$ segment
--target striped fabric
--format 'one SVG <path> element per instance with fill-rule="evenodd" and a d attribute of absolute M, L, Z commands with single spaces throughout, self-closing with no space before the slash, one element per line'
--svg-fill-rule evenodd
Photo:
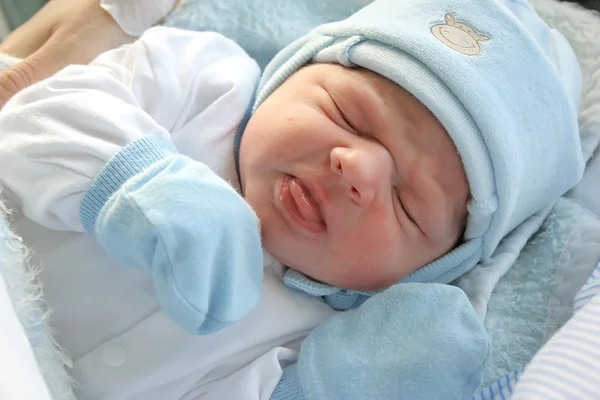
<path fill-rule="evenodd" d="M 473 396 L 472 400 L 566 400 L 600 400 L 600 348 L 597 344 L 600 340 L 600 295 L 596 296 L 600 291 L 600 263 L 575 297 L 574 302 L 575 314 L 568 323 L 555 334 L 552 338 L 537 354 L 524 371 L 524 367 L 518 369 L 502 378 Z"/>
<path fill-rule="evenodd" d="M 600 295 L 596 296 L 600 289 L 600 263 L 589 279 L 575 297 L 574 306 L 576 313 L 564 327 L 560 329 L 538 353 L 527 367 L 511 400 L 548 400 L 555 399 L 584 400 L 595 400 L 600 399 L 600 348 L 598 344 L 600 340 Z"/>
<path fill-rule="evenodd" d="M 513 392 L 521 374 L 523 373 L 524 367 L 521 367 L 487 387 L 483 389 L 478 393 L 472 397 L 472 400 L 506 400 L 511 399 Z"/>
<path fill-rule="evenodd" d="M 574 308 L 575 312 L 579 311 L 582 307 L 586 305 L 600 290 L 600 262 L 593 272 L 588 280 L 577 294 L 574 300 Z"/>

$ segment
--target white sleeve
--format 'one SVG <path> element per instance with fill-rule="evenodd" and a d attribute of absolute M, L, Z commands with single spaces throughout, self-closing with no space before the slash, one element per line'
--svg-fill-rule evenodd
<path fill-rule="evenodd" d="M 230 125 L 241 120 L 245 107 L 250 100 L 259 72 L 257 64 L 235 43 L 215 33 L 200 33 L 160 27 L 147 31 L 138 41 L 103 54 L 88 66 L 76 65 L 68 67 L 57 74 L 18 93 L 0 112 L 0 182 L 14 194 L 25 216 L 51 229 L 83 231 L 79 218 L 80 203 L 91 182 L 110 158 L 125 145 L 147 135 L 178 137 L 184 135 L 210 135 L 211 139 L 230 132 L 204 125 L 195 130 L 185 126 L 206 113 L 215 114 L 215 103 L 220 111 L 218 117 Z"/>
<path fill-rule="evenodd" d="M 100 6 L 107 11 L 125 32 L 132 36 L 137 37 L 171 12 L 178 0 L 100 0 Z"/>

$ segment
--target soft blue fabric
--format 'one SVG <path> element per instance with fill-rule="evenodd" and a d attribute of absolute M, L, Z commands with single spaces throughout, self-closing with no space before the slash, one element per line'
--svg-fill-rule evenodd
<path fill-rule="evenodd" d="M 359 3 L 365 3 L 359 0 L 257 0 L 250 1 L 245 0 L 188 0 L 178 9 L 165 18 L 164 25 L 203 31 L 215 31 L 234 40 L 241 47 L 264 68 L 279 50 L 317 26 L 329 22 L 336 21 L 346 18 L 359 9 Z"/>
<path fill-rule="evenodd" d="M 250 207 L 232 187 L 203 164 L 177 154 L 168 140 L 149 135 L 127 146 L 114 156 L 97 177 L 84 198 L 81 208 L 82 221 L 86 229 L 94 235 L 105 250 L 121 265 L 147 269 L 152 277 L 159 302 L 174 321 L 189 332 L 196 334 L 209 334 L 239 320 L 258 304 L 261 290 L 263 262 L 258 219 Z"/>
<path fill-rule="evenodd" d="M 428 283 L 398 284 L 367 300 L 361 307 L 334 315 L 314 330 L 303 343 L 300 351 L 297 370 L 299 381 L 289 376 L 294 373 L 293 368 L 280 382 L 272 399 L 288 399 L 280 394 L 294 392 L 299 385 L 305 397 L 288 397 L 292 399 L 322 400 L 375 399 L 439 400 L 470 399 L 480 384 L 484 364 L 489 351 L 489 341 L 484 328 L 465 295 L 460 289 L 447 285 Z"/>
<path fill-rule="evenodd" d="M 351 67 L 358 66 L 370 69 L 400 84 L 426 105 L 444 125 L 460 153 L 470 185 L 469 217 L 464 243 L 449 253 L 405 278 L 404 282 L 450 282 L 470 269 L 479 261 L 491 256 L 502 238 L 537 211 L 550 205 L 580 179 L 584 168 L 576 114 L 581 82 L 579 68 L 572 50 L 561 36 L 548 28 L 525 1 L 467 0 L 378 0 L 344 21 L 321 26 L 282 50 L 268 66 L 260 84 L 255 109 L 297 69 L 310 62 L 336 62 Z"/>
<path fill-rule="evenodd" d="M 560 199 L 541 227 L 529 241 L 514 264 L 496 285 L 488 305 L 485 324 L 492 341 L 491 354 L 484 371 L 484 384 L 490 384 L 516 368 L 529 362 L 546 341 L 573 315 L 573 299 L 600 259 L 600 221 L 576 200 Z M 475 296 L 481 284 L 477 274 L 469 273 L 459 281 L 459 286 Z"/>

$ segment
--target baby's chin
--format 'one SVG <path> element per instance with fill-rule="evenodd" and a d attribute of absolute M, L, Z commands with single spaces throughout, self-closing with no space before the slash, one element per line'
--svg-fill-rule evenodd
<path fill-rule="evenodd" d="M 407 274 L 391 276 L 388 270 L 384 267 L 370 266 L 366 268 L 362 268 L 347 258 L 340 258 L 328 253 L 318 246 L 312 247 L 304 242 L 297 242 L 285 232 L 272 229 L 268 225 L 261 225 L 263 239 L 263 247 L 267 253 L 280 263 L 318 282 L 350 290 L 368 291 L 384 289 L 393 285 Z"/>
<path fill-rule="evenodd" d="M 277 261 L 289 267 L 297 265 L 294 261 L 294 257 L 290 257 L 289 252 L 285 252 L 280 246 L 278 246 L 276 241 L 272 240 L 271 232 L 267 230 L 263 229 L 261 230 L 262 236 L 262 245 L 264 250 Z"/>

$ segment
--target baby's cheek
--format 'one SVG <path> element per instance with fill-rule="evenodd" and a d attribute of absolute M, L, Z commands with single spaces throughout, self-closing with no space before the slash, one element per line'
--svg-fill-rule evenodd
<path fill-rule="evenodd" d="M 389 206 L 379 201 L 372 205 L 369 211 L 369 215 L 367 217 L 369 222 L 373 223 L 382 222 L 386 220 L 389 215 L 388 207 Z"/>
<path fill-rule="evenodd" d="M 352 230 L 352 235 L 349 239 L 346 248 L 350 248 L 355 249 L 355 257 L 362 260 L 362 265 L 370 265 L 373 270 L 377 270 L 378 265 L 388 262 L 398 250 L 400 245 L 399 228 L 397 221 L 394 215 L 390 215 L 389 209 L 384 206 L 374 205 L 370 211 L 369 218 L 364 220 L 363 223 Z"/>

